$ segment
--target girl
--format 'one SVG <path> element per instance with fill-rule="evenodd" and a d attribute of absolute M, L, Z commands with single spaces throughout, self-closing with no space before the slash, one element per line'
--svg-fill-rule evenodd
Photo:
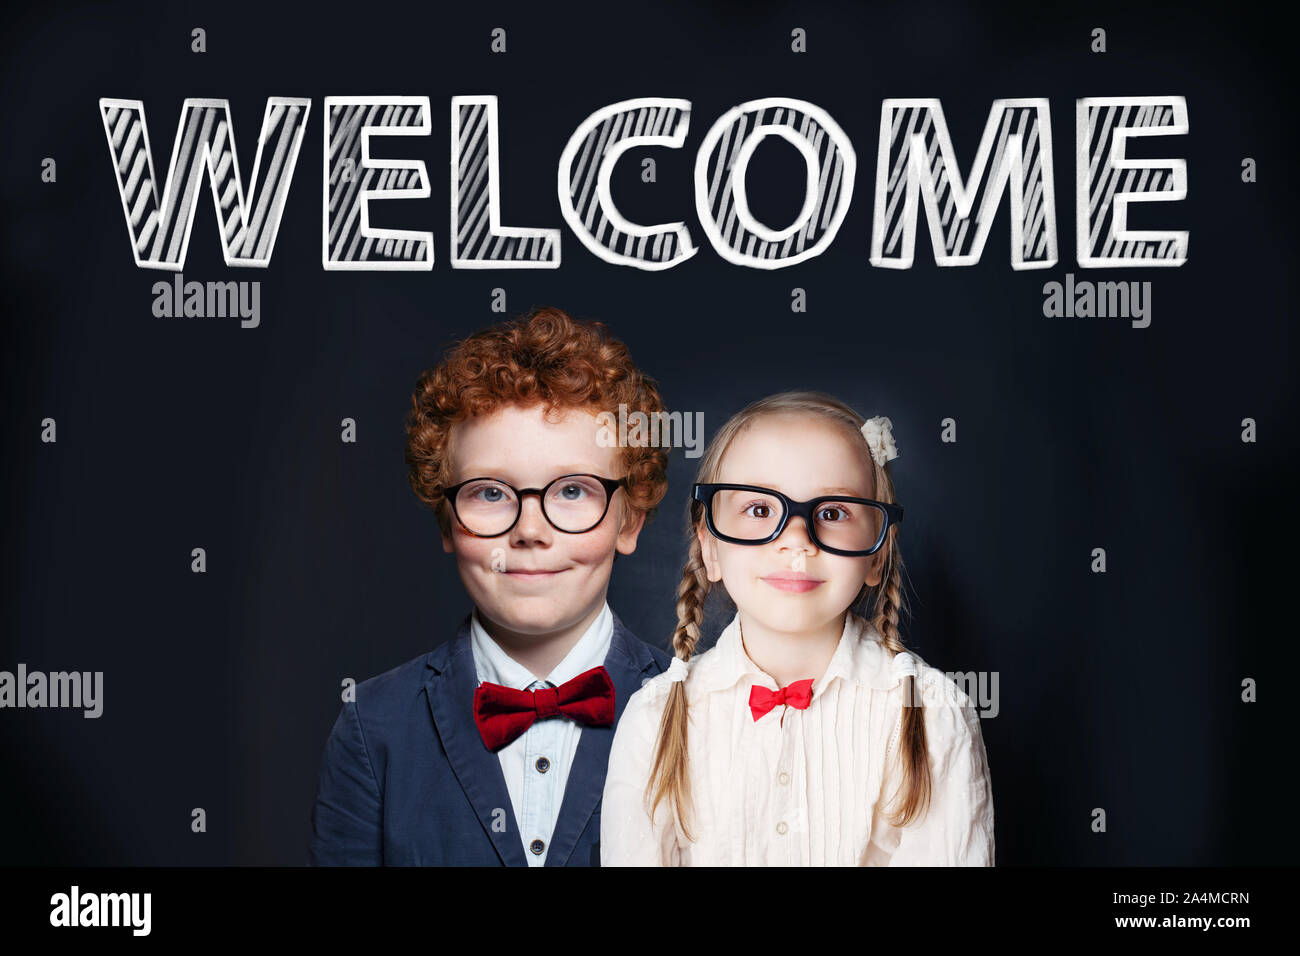
<path fill-rule="evenodd" d="M 897 455 L 888 418 L 863 419 L 846 405 L 821 393 L 789 392 L 758 401 L 729 420 L 706 449 L 690 507 L 690 550 L 680 587 L 673 663 L 631 697 L 613 740 L 603 799 L 600 854 L 605 865 L 994 865 L 994 826 L 991 783 L 979 721 L 970 700 L 949 678 L 903 648 L 898 627 L 902 598 L 897 532 L 902 513 L 885 463 Z M 738 611 L 712 649 L 695 656 L 709 588 L 720 581 Z"/>

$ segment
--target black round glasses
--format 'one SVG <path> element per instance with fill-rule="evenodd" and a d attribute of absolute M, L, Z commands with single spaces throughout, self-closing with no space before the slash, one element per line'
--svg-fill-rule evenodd
<path fill-rule="evenodd" d="M 626 478 L 613 479 L 589 474 L 569 474 L 555 479 L 542 488 L 519 489 L 499 479 L 487 477 L 471 478 L 442 490 L 463 530 L 477 537 L 498 537 L 511 531 L 521 517 L 523 497 L 530 495 L 538 496 L 543 515 L 551 526 L 564 533 L 577 534 L 592 530 L 603 521 L 615 491 L 626 486 Z"/>

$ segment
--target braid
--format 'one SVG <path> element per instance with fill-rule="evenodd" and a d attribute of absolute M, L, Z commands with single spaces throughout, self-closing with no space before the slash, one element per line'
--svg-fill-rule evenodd
<path fill-rule="evenodd" d="M 689 661 L 700 638 L 705 602 L 710 586 L 703 560 L 699 538 L 692 534 L 687 559 L 679 586 L 677 607 L 678 623 L 672 639 L 675 656 Z"/>
<path fill-rule="evenodd" d="M 891 528 L 887 551 L 886 562 L 872 624 L 881 635 L 885 646 L 895 654 L 905 650 L 900 634 L 899 620 L 902 607 L 902 595 L 901 578 L 894 534 Z"/>
<path fill-rule="evenodd" d="M 687 699 L 684 681 L 673 681 L 670 686 L 669 694 L 660 724 L 658 745 L 647 788 L 647 798 L 653 793 L 651 818 L 663 799 L 669 799 L 688 841 L 693 839 L 689 827 L 690 805 L 690 791 L 688 767 L 688 730 Z M 710 587 L 698 537 L 692 532 L 688 555 L 679 587 L 677 607 L 678 623 L 673 636 L 674 656 L 684 661 L 690 660 L 700 639 L 705 603 Z"/>
<path fill-rule="evenodd" d="M 904 677 L 904 699 L 899 740 L 899 755 L 903 763 L 903 784 L 901 791 L 905 796 L 901 807 L 890 819 L 891 826 L 902 827 L 928 811 L 932 788 L 922 700 L 918 692 L 916 676 Z M 899 620 L 903 604 L 900 559 L 891 528 L 886 561 L 886 567 L 880 587 L 872 624 L 882 637 L 882 643 L 894 656 L 906 650 L 900 635 Z"/>

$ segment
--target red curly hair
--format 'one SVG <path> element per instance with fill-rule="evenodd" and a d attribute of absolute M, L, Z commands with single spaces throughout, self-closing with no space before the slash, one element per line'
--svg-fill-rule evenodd
<path fill-rule="evenodd" d="M 443 535 L 450 535 L 451 515 L 441 489 L 453 483 L 448 451 L 453 425 L 471 417 L 490 414 L 501 407 L 545 405 L 548 411 L 576 409 L 617 414 L 620 404 L 648 414 L 665 410 L 655 381 L 635 367 L 625 344 L 611 337 L 604 323 L 577 321 L 558 308 L 540 307 L 523 316 L 476 333 L 450 347 L 440 364 L 420 374 L 406 419 L 408 480 L 417 497 L 435 510 Z M 660 447 L 621 447 L 628 505 L 651 518 L 667 490 L 667 449 Z"/>

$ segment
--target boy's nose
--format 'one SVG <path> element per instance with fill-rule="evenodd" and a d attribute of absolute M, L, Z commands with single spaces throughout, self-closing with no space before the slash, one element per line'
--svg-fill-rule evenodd
<path fill-rule="evenodd" d="M 541 507 L 540 499 L 534 495 L 528 495 L 523 498 L 519 520 L 514 528 L 513 533 L 516 539 L 535 540 L 548 538 L 551 530 Z"/>

